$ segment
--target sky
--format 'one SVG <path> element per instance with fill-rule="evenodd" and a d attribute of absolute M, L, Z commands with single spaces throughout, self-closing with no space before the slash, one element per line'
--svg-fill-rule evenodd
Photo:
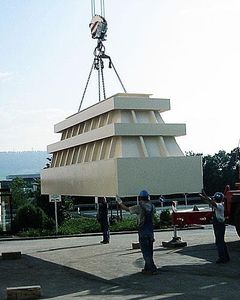
<path fill-rule="evenodd" d="M 187 135 L 176 139 L 182 150 L 212 155 L 221 150 L 229 152 L 238 146 L 240 135 L 239 129 L 240 69 L 240 41 L 239 37 L 240 21 L 240 0 L 105 0 L 105 17 L 108 23 L 107 39 L 104 43 L 106 48 L 106 54 L 110 55 L 127 91 L 131 93 L 148 93 L 157 98 L 168 98 L 171 102 L 171 110 L 162 114 L 165 123 L 185 123 Z M 59 141 L 60 136 L 54 133 L 54 124 L 77 112 L 93 60 L 93 51 L 96 45 L 96 40 L 92 39 L 88 25 L 92 17 L 91 10 L 91 0 L 0 0 L 0 151 L 11 151 L 46 150 L 49 144 Z M 89 107 L 98 101 L 97 74 L 94 70 L 81 108 Z M 106 66 L 104 70 L 107 97 L 123 91 L 113 71 Z M 99 5 L 100 1 L 96 1 L 96 13 L 101 14 Z"/>

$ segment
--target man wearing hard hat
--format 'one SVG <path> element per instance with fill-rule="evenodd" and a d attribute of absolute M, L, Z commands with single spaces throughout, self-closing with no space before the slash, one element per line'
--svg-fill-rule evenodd
<path fill-rule="evenodd" d="M 116 195 L 116 200 L 121 207 L 125 210 L 130 212 L 132 214 L 136 214 L 138 217 L 138 230 L 139 242 L 142 253 L 145 262 L 145 266 L 142 270 L 142 274 L 153 275 L 157 274 L 157 268 L 154 262 L 153 257 L 154 228 L 153 221 L 153 217 L 156 210 L 153 204 L 151 203 L 149 195 L 146 190 L 142 190 L 139 194 L 139 204 L 129 207 L 126 206 L 118 195 Z"/>

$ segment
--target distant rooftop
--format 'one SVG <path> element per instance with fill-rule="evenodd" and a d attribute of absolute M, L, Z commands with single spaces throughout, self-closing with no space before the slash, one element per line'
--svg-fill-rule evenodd
<path fill-rule="evenodd" d="M 36 179 L 40 178 L 40 174 L 17 174 L 15 175 L 10 175 L 6 176 L 6 179 L 10 180 L 13 179 L 18 178 L 27 179 L 31 179 L 36 178 Z"/>

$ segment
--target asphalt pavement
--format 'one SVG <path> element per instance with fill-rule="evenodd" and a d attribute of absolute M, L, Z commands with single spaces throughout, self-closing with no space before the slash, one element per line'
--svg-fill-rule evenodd
<path fill-rule="evenodd" d="M 7 287 L 11 287 L 35 285 L 41 285 L 42 299 L 135 299 L 175 299 L 188 300 L 209 299 L 213 300 L 232 299 L 240 299 L 239 279 L 240 271 L 240 241 L 233 226 L 227 226 L 226 236 L 231 260 L 228 264 L 215 264 L 217 254 L 211 224 L 200 229 L 178 231 L 178 235 L 187 243 L 187 247 L 171 249 L 162 247 L 162 241 L 168 241 L 172 239 L 173 231 L 155 232 L 154 255 L 155 262 L 159 269 L 159 274 L 153 276 L 140 274 L 144 263 L 139 249 L 132 249 L 132 243 L 137 241 L 137 233 L 125 234 L 112 234 L 110 244 L 100 244 L 101 236 L 97 235 L 84 235 L 72 237 L 44 239 L 0 239 L 0 253 L 21 251 L 22 255 L 21 259 L 9 260 L 0 259 L 0 299 L 5 299 L 5 292 Z"/>

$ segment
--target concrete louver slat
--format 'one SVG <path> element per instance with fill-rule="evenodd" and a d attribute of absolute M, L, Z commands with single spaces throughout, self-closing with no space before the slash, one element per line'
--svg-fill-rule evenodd
<path fill-rule="evenodd" d="M 161 156 L 166 157 L 169 155 L 168 151 L 163 138 L 162 136 L 159 136 L 159 145 L 160 143 L 159 151 Z"/>
<path fill-rule="evenodd" d="M 145 124 L 141 123 L 135 124 L 118 124 L 114 123 L 115 131 L 115 135 L 120 135 L 125 136 L 123 135 L 133 136 L 137 135 L 148 136 L 157 136 L 161 135 L 166 136 L 177 136 L 186 135 L 185 124 Z"/>
<path fill-rule="evenodd" d="M 58 151 L 54 153 L 55 158 L 56 156 L 53 167 L 57 167 L 58 165 L 59 159 L 60 151 Z"/>
<path fill-rule="evenodd" d="M 144 153 L 144 157 L 148 157 L 149 156 L 148 153 L 144 140 L 142 136 L 139 137 L 142 149 L 143 153 Z"/>
<path fill-rule="evenodd" d="M 80 145 L 79 148 L 78 156 L 77 161 L 77 163 L 82 163 L 83 161 L 84 153 L 86 149 L 85 150 L 86 146 L 87 145 Z"/>
<path fill-rule="evenodd" d="M 58 152 L 54 152 L 56 153 L 53 153 L 51 165 L 51 167 L 55 167 L 56 165 L 56 163 Z"/>
<path fill-rule="evenodd" d="M 148 157 L 148 152 L 144 141 L 143 136 L 139 136 L 140 143 L 142 151 L 144 155 L 144 157 Z M 133 119 L 133 123 L 135 124 L 139 123 L 138 122 L 135 110 L 131 110 L 131 112 Z"/>
<path fill-rule="evenodd" d="M 146 101 L 146 97 L 138 98 L 130 97 L 130 98 L 114 96 L 107 100 L 102 101 L 97 104 L 90 107 L 86 110 L 80 112 L 54 125 L 54 132 L 59 133 L 68 128 L 91 119 L 112 111 L 115 110 L 128 110 L 151 111 L 155 111 L 164 112 L 170 110 L 170 99 L 163 99 L 151 98 Z"/>
<path fill-rule="evenodd" d="M 80 146 L 76 146 L 75 149 L 73 156 L 72 163 L 72 164 L 76 164 L 78 161 L 79 156 Z"/>
<path fill-rule="evenodd" d="M 93 142 L 93 146 L 92 146 L 89 158 L 89 161 L 93 161 L 93 157 L 96 146 L 96 142 Z"/>
<path fill-rule="evenodd" d="M 126 124 L 122 124 L 116 123 L 114 124 L 110 124 L 91 131 L 86 132 L 80 135 L 72 137 L 71 139 L 62 140 L 48 146 L 48 152 L 51 153 L 56 152 L 54 151 L 65 149 L 79 145 L 114 136 L 175 136 L 180 136 L 186 134 L 186 129 L 185 124 Z"/>
<path fill-rule="evenodd" d="M 70 164 L 73 164 L 73 161 L 74 157 L 77 147 L 74 147 L 72 153 L 72 155 L 70 159 Z"/>
<path fill-rule="evenodd" d="M 67 150 L 64 157 L 63 166 L 67 165 L 67 157 L 68 159 L 70 149 L 67 149 Z"/>

